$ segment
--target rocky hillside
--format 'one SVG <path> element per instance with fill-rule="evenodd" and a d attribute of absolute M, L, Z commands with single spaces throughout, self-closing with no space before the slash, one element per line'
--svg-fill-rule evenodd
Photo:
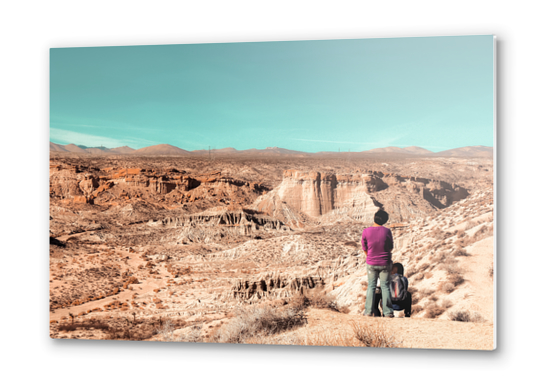
<path fill-rule="evenodd" d="M 409 280 L 410 290 L 413 295 L 413 317 L 446 318 L 455 311 L 466 310 L 476 312 L 489 322 L 493 322 L 494 304 L 493 296 L 494 286 L 494 272 L 493 257 L 494 253 L 493 200 L 493 190 L 478 191 L 465 199 L 431 216 L 417 220 L 399 235 L 395 236 L 396 247 L 393 253 L 393 261 L 402 263 L 405 267 L 405 275 Z M 362 268 L 355 273 L 338 281 L 341 286 L 333 291 L 342 305 L 358 308 L 365 300 L 362 288 L 366 283 L 366 271 Z"/>
<path fill-rule="evenodd" d="M 340 174 L 328 172 L 285 170 L 281 184 L 270 192 L 258 198 L 252 207 L 257 210 L 279 218 L 284 221 L 297 226 L 302 219 L 300 214 L 324 222 L 339 218 L 349 218 L 359 222 L 371 223 L 375 212 L 381 207 L 391 214 L 391 223 L 409 221 L 421 216 L 431 214 L 467 197 L 469 192 L 461 186 L 437 180 L 371 171 L 358 171 L 348 174 Z"/>
<path fill-rule="evenodd" d="M 390 225 L 395 239 L 394 259 L 404 264 L 415 302 L 413 320 L 444 321 L 458 312 L 466 313 L 483 322 L 485 346 L 491 329 L 493 296 L 492 269 L 492 164 L 484 160 L 445 159 L 405 161 L 385 160 L 351 162 L 328 159 L 319 163 L 304 158 L 267 160 L 233 158 L 215 161 L 184 157 L 77 157 L 54 155 L 50 163 L 50 282 L 51 336 L 59 338 L 114 338 L 155 340 L 157 330 L 169 324 L 177 334 L 187 335 L 204 330 L 210 334 L 234 321 L 242 311 L 271 305 L 288 308 L 300 297 L 321 294 L 331 297 L 334 313 L 345 321 L 358 318 L 363 305 L 366 282 L 365 262 L 359 243 L 363 229 L 372 224 L 372 213 L 381 206 L 391 213 Z M 320 329 L 332 329 L 332 317 L 310 310 L 308 319 Z M 471 327 L 456 326 L 457 331 L 468 328 L 469 336 L 477 331 Z M 423 347 L 423 340 L 418 340 L 406 346 Z M 465 346 L 466 341 L 446 345 Z M 299 338 L 310 328 L 303 327 Z"/>

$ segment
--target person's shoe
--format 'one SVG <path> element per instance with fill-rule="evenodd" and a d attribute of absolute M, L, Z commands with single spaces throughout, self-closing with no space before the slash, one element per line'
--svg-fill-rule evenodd
<path fill-rule="evenodd" d="M 372 314 L 369 314 L 363 313 L 363 316 L 374 317 L 374 314 L 370 313 Z"/>
<path fill-rule="evenodd" d="M 394 314 L 388 314 L 390 315 L 385 315 L 386 318 L 394 318 L 395 317 Z"/>

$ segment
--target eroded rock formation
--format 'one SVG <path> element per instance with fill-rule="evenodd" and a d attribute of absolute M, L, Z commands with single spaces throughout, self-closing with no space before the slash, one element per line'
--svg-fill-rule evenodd
<path fill-rule="evenodd" d="M 283 172 L 283 182 L 269 193 L 258 198 L 252 206 L 256 209 L 291 223 L 296 213 L 306 215 L 310 218 L 319 218 L 323 216 L 347 216 L 357 221 L 371 222 L 376 211 L 382 207 L 392 214 L 392 221 L 398 222 L 411 219 L 420 213 L 425 213 L 446 207 L 468 196 L 467 190 L 459 186 L 436 180 L 367 171 L 358 172 L 353 174 L 338 174 L 319 172 L 305 172 L 289 170 Z M 286 207 L 295 213 L 288 215 Z"/>

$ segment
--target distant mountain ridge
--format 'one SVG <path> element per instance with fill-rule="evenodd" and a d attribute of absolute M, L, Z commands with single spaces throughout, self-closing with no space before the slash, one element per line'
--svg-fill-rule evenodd
<path fill-rule="evenodd" d="M 118 147 L 110 149 L 105 147 L 89 147 L 74 144 L 62 145 L 50 142 L 50 152 L 65 152 L 96 155 L 121 154 L 147 156 L 206 156 L 210 154 L 221 156 L 233 155 L 240 156 L 260 155 L 265 156 L 295 156 L 299 157 L 318 156 L 344 156 L 349 155 L 353 156 L 378 155 L 419 156 L 442 157 L 493 157 L 493 147 L 481 146 L 470 146 L 457 148 L 438 152 L 433 152 L 424 148 L 416 146 L 411 146 L 403 148 L 391 146 L 390 147 L 378 148 L 360 152 L 322 152 L 312 153 L 299 151 L 276 147 L 268 147 L 264 149 L 254 149 L 240 150 L 230 147 L 219 149 L 206 149 L 190 151 L 168 144 L 160 144 L 142 148 L 136 150 L 127 146 Z"/>
<path fill-rule="evenodd" d="M 176 155 L 174 156 L 183 155 L 191 155 L 191 152 L 185 150 L 178 147 L 167 144 L 161 144 L 142 148 L 134 151 L 132 154 L 137 155 Z"/>
<path fill-rule="evenodd" d="M 70 152 L 75 153 L 98 154 L 129 154 L 135 151 L 135 150 L 127 146 L 124 146 L 110 149 L 102 146 L 100 147 L 89 147 L 82 145 L 77 145 L 73 144 L 63 145 L 50 142 L 50 152 Z"/>
<path fill-rule="evenodd" d="M 464 147 L 447 150 L 435 153 L 436 156 L 457 157 L 493 157 L 493 147 L 481 146 L 470 146 L 468 147 Z"/>
<path fill-rule="evenodd" d="M 388 153 L 394 153 L 415 154 L 424 155 L 433 154 L 433 152 L 429 150 L 425 149 L 421 147 L 413 146 L 403 148 L 391 146 L 389 147 L 372 149 L 364 152 L 377 153 L 383 152 Z"/>

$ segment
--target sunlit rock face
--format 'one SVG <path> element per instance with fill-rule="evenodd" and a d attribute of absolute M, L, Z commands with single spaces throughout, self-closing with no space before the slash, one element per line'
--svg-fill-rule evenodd
<path fill-rule="evenodd" d="M 295 217 L 296 213 L 301 216 L 316 219 L 323 219 L 338 216 L 348 217 L 357 221 L 371 222 L 376 211 L 381 208 L 389 212 L 394 222 L 407 221 L 419 216 L 448 206 L 468 196 L 468 192 L 464 188 L 436 180 L 367 171 L 350 174 L 337 174 L 314 171 L 308 172 L 287 169 L 283 174 L 282 183 L 272 191 L 256 200 L 254 209 L 282 219 L 286 222 L 299 220 L 303 222 L 303 217 Z"/>

